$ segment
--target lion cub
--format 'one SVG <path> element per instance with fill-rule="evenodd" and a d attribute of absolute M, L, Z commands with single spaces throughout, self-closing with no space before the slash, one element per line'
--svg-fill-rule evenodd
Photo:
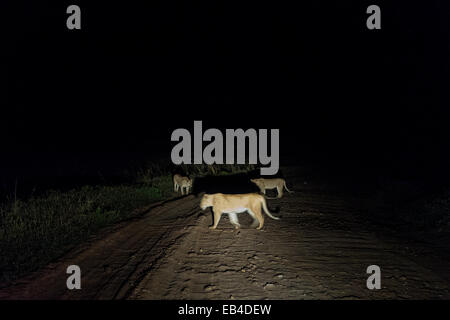
<path fill-rule="evenodd" d="M 241 226 L 238 221 L 237 214 L 246 211 L 251 215 L 254 220 L 252 227 L 257 227 L 258 231 L 264 226 L 264 217 L 261 208 L 263 208 L 264 212 L 270 217 L 276 220 L 280 218 L 272 216 L 267 207 L 266 200 L 263 196 L 255 193 L 245 194 L 230 194 L 230 195 L 219 193 L 214 194 L 205 194 L 202 198 L 200 205 L 201 209 L 204 210 L 209 207 L 212 207 L 214 218 L 213 225 L 208 228 L 212 229 L 216 229 L 222 214 L 227 213 L 231 222 L 237 230 Z"/>
<path fill-rule="evenodd" d="M 181 195 L 184 195 L 184 189 L 186 189 L 186 194 L 188 194 L 192 188 L 192 181 L 190 178 L 181 176 L 182 175 L 176 174 L 175 174 L 173 178 L 174 187 L 174 191 L 178 193 L 178 189 L 181 189 Z"/>
<path fill-rule="evenodd" d="M 276 188 L 277 190 L 277 197 L 280 198 L 283 196 L 283 187 L 290 193 L 294 192 L 292 191 L 291 191 L 287 188 L 285 180 L 281 178 L 266 179 L 264 178 L 259 178 L 257 179 L 251 179 L 250 181 L 256 184 L 264 195 L 266 194 L 266 189 L 272 189 Z"/>

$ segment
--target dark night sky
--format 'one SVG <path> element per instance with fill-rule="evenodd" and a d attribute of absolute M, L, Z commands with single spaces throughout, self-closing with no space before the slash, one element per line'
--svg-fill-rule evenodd
<path fill-rule="evenodd" d="M 121 165 L 138 154 L 171 154 L 170 133 L 179 126 L 192 130 L 193 120 L 203 120 L 205 127 L 230 128 L 281 128 L 281 157 L 303 162 L 344 163 L 395 168 L 407 168 L 408 172 L 446 169 L 449 158 L 450 116 L 447 93 L 450 62 L 449 11 L 442 1 L 305 1 L 298 4 L 197 1 L 193 2 L 153 1 L 131 1 L 116 3 L 106 1 L 53 1 L 12 1 L 2 10 L 9 17 L 5 20 L 6 42 L 2 45 L 1 78 L 7 93 L 1 98 L 2 116 L 1 175 L 40 174 L 62 174 L 77 171 L 75 158 L 81 158 L 95 172 L 106 157 L 112 166 Z M 66 30 L 66 6 L 77 3 L 82 9 L 82 31 Z M 380 5 L 382 12 L 382 30 L 370 31 L 366 29 L 366 7 L 373 3 Z"/>

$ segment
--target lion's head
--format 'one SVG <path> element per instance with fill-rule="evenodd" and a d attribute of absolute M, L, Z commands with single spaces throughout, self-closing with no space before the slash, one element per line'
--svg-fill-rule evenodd
<path fill-rule="evenodd" d="M 209 207 L 212 206 L 212 196 L 207 194 L 204 194 L 202 198 L 200 204 L 201 209 L 204 210 Z"/>

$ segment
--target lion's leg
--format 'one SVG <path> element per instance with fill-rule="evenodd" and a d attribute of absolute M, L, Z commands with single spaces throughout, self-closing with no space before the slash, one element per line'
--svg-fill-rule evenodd
<path fill-rule="evenodd" d="M 258 227 L 260 223 L 253 211 L 252 211 L 249 209 L 248 211 L 250 215 L 253 219 L 253 221 L 250 227 L 252 228 L 256 228 Z"/>
<path fill-rule="evenodd" d="M 175 181 L 174 184 L 174 191 L 177 192 L 178 191 L 177 187 L 177 183 Z"/>
<path fill-rule="evenodd" d="M 282 198 L 283 194 L 283 186 L 277 186 L 277 190 L 278 196 L 276 197 L 281 198 Z"/>
<path fill-rule="evenodd" d="M 250 209 L 248 209 L 249 214 L 251 215 L 254 220 L 251 226 L 253 228 L 255 228 L 260 229 L 262 226 L 264 222 L 264 218 L 261 213 L 261 209 L 259 209 L 254 207 Z"/>
<path fill-rule="evenodd" d="M 230 213 L 228 214 L 231 224 L 233 224 L 235 227 L 235 229 L 238 229 L 242 226 L 239 223 L 239 221 L 236 213 Z"/>
<path fill-rule="evenodd" d="M 261 230 L 264 224 L 264 217 L 260 212 L 260 219 L 259 223 L 260 221 L 258 228 L 257 226 L 257 230 Z"/>
<path fill-rule="evenodd" d="M 214 222 L 213 220 L 213 225 L 208 228 L 212 229 L 216 229 L 217 226 L 220 220 L 222 213 L 223 212 L 220 212 L 213 210 L 213 216 Z"/>
<path fill-rule="evenodd" d="M 255 216 L 258 220 L 259 222 L 259 226 L 255 229 L 259 230 L 263 227 L 264 223 L 264 217 L 261 210 L 261 206 L 259 203 L 255 206 L 254 207 L 253 205 L 251 210 Z"/>

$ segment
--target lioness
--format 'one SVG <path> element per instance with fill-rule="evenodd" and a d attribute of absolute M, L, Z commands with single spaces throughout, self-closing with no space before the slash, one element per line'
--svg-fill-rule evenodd
<path fill-rule="evenodd" d="M 285 180 L 281 178 L 266 179 L 264 178 L 260 178 L 256 179 L 251 179 L 251 182 L 255 183 L 259 188 L 261 192 L 265 195 L 266 193 L 266 189 L 272 189 L 277 188 L 277 197 L 280 198 L 283 196 L 283 187 L 290 193 L 294 192 L 292 191 L 291 191 L 287 188 Z"/>
<path fill-rule="evenodd" d="M 174 191 L 178 193 L 178 189 L 181 189 L 181 194 L 184 195 L 184 189 L 186 189 L 186 193 L 187 195 L 192 188 L 192 181 L 190 178 L 181 176 L 182 175 L 176 174 L 175 174 L 173 178 L 174 187 Z"/>
<path fill-rule="evenodd" d="M 201 209 L 204 210 L 209 207 L 212 207 L 214 218 L 213 225 L 208 228 L 212 229 L 216 228 L 223 213 L 227 213 L 231 222 L 237 230 L 240 226 L 237 216 L 237 213 L 248 211 L 254 220 L 252 227 L 257 227 L 258 230 L 262 228 L 264 224 L 264 217 L 261 211 L 261 207 L 268 216 L 279 221 L 279 218 L 272 216 L 267 207 L 266 200 L 263 196 L 255 193 L 245 194 L 227 194 L 218 193 L 214 194 L 205 194 L 202 198 L 200 205 Z"/>

